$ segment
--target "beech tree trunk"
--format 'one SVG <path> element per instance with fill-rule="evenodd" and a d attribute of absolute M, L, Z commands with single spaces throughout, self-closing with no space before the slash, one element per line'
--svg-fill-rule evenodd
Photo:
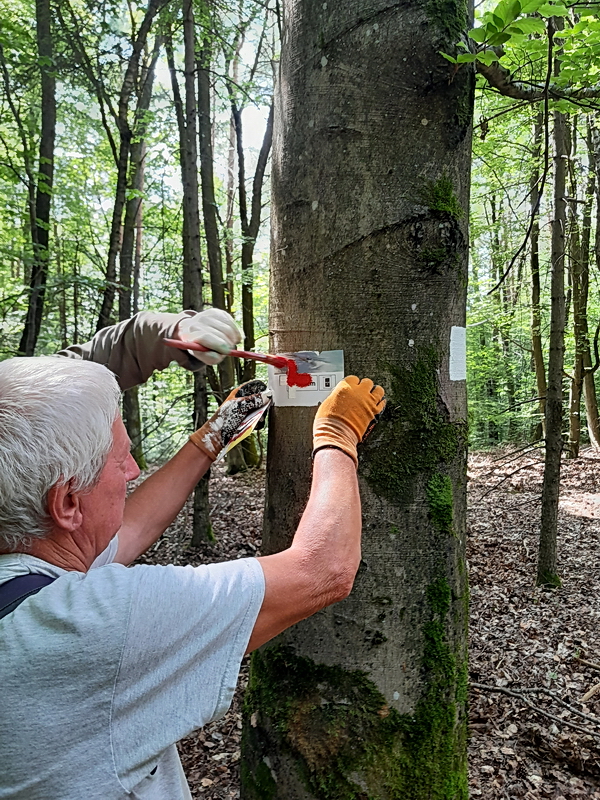
<path fill-rule="evenodd" d="M 450 51 L 468 24 L 466 8 L 380 2 L 328 3 L 295 0 L 284 5 L 281 64 L 275 104 L 272 210 L 271 352 L 343 348 L 346 373 L 369 377 L 385 386 L 388 401 L 385 414 L 361 451 L 359 475 L 363 509 L 363 559 L 351 597 L 297 625 L 253 655 L 243 736 L 242 795 L 245 800 L 345 799 L 466 800 L 467 581 L 465 561 L 466 395 L 464 341 L 473 74 L 468 68 L 451 74 L 438 50 Z M 270 418 L 264 551 L 270 554 L 289 545 L 307 499 L 311 469 L 311 429 L 315 408 L 277 407 Z"/>
<path fill-rule="evenodd" d="M 561 464 L 563 445 L 563 399 L 562 382 L 564 365 L 565 297 L 564 266 L 565 259 L 566 189 L 566 116 L 555 110 L 554 115 L 554 216 L 552 223 L 551 259 L 551 294 L 550 341 L 548 367 L 548 381 L 546 407 L 546 440 L 540 535 L 537 575 L 537 585 L 559 586 L 560 582 L 557 572 L 557 530 Z"/>
<path fill-rule="evenodd" d="M 36 0 L 36 34 L 41 81 L 41 126 L 37 183 L 35 195 L 35 211 L 31 227 L 31 234 L 33 249 L 33 259 L 30 278 L 28 307 L 24 327 L 19 346 L 19 352 L 26 356 L 33 356 L 41 327 L 49 265 L 50 217 L 53 182 L 56 117 L 56 81 L 54 75 L 55 67 L 53 58 L 52 15 L 49 0 Z"/>

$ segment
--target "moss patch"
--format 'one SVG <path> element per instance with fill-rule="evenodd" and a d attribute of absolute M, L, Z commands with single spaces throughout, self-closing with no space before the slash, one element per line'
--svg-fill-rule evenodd
<path fill-rule="evenodd" d="M 464 424 L 449 422 L 449 414 L 438 397 L 437 373 L 438 361 L 435 350 L 425 351 L 418 363 L 409 368 L 386 366 L 391 376 L 391 387 L 387 395 L 387 404 L 381 421 L 371 437 L 365 472 L 366 478 L 373 491 L 395 503 L 402 505 L 412 500 L 412 479 L 420 474 L 431 475 L 438 471 L 439 465 L 451 462 L 457 455 L 465 436 Z"/>
<path fill-rule="evenodd" d="M 536 582 L 538 586 L 544 586 L 548 587 L 557 588 L 561 586 L 562 584 L 560 577 L 556 573 L 550 572 L 543 572 L 540 576 L 539 574 Z"/>
<path fill-rule="evenodd" d="M 422 199 L 423 203 L 433 212 L 442 214 L 446 214 L 455 219 L 460 219 L 464 213 L 463 209 L 454 193 L 452 182 L 450 178 L 444 173 L 438 181 L 434 181 L 428 182 L 423 192 Z"/>
<path fill-rule="evenodd" d="M 453 599 L 445 578 L 432 583 L 427 592 L 429 615 L 423 629 L 424 651 L 421 674 L 424 688 L 413 715 L 401 714 L 390 706 L 366 673 L 323 665 L 295 655 L 291 648 L 279 645 L 253 654 L 250 682 L 245 700 L 246 719 L 255 720 L 244 732 L 244 748 L 255 752 L 261 735 L 276 739 L 262 742 L 264 751 L 274 748 L 287 754 L 297 766 L 300 778 L 312 796 L 321 800 L 464 800 L 468 797 L 466 767 L 466 716 L 463 711 L 466 694 L 466 663 L 454 653 L 448 639 L 448 620 Z M 250 779 L 247 773 L 243 778 L 245 787 Z"/>
<path fill-rule="evenodd" d="M 244 796 L 250 800 L 275 800 L 277 793 L 277 786 L 269 768 L 264 761 L 260 761 L 254 771 L 250 770 L 245 761 L 241 762 L 241 781 L 244 787 Z"/>
<path fill-rule="evenodd" d="M 426 494 L 429 506 L 431 520 L 438 530 L 449 535 L 453 534 L 453 493 L 452 484 L 449 476 L 436 473 L 432 477 L 427 485 Z"/>
<path fill-rule="evenodd" d="M 456 44 L 459 40 L 466 32 L 468 28 L 468 8 L 465 0 L 428 0 L 426 11 L 429 19 L 441 33 L 447 43 Z"/>

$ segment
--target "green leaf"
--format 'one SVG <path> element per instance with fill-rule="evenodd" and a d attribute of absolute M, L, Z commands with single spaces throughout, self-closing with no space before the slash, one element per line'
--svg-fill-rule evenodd
<path fill-rule="evenodd" d="M 472 53 L 464 53 L 458 55 L 456 59 L 456 63 L 472 63 L 477 59 L 477 55 Z"/>
<path fill-rule="evenodd" d="M 456 44 L 456 46 L 464 50 L 468 50 L 469 49 L 467 44 L 463 41 L 458 41 Z"/>
<path fill-rule="evenodd" d="M 557 5 L 553 5 L 549 3 L 543 3 L 537 10 L 540 15 L 544 17 L 561 16 L 568 16 L 568 10 L 563 4 Z"/>
<path fill-rule="evenodd" d="M 477 60 L 489 66 L 498 60 L 498 56 L 492 51 L 484 51 L 476 54 Z"/>
<path fill-rule="evenodd" d="M 493 21 L 497 28 L 499 30 L 503 29 L 505 25 L 505 20 L 494 12 L 492 16 Z"/>
<path fill-rule="evenodd" d="M 521 14 L 527 14 L 536 12 L 540 5 L 542 5 L 546 0 L 526 0 L 522 5 Z"/>
<path fill-rule="evenodd" d="M 471 29 L 468 34 L 470 38 L 476 42 L 481 43 L 485 41 L 487 37 L 487 29 L 484 25 L 484 27 L 479 27 Z"/>
<path fill-rule="evenodd" d="M 450 62 L 455 64 L 458 62 L 455 58 L 448 54 L 441 51 L 438 51 L 440 55 Z"/>
<path fill-rule="evenodd" d="M 518 28 L 520 33 L 526 34 L 539 33 L 544 33 L 546 29 L 546 25 L 542 19 L 530 17 L 520 19 L 510 28 L 511 32 L 514 27 Z"/>
<path fill-rule="evenodd" d="M 489 42 L 491 46 L 497 46 L 502 44 L 508 41 L 511 37 L 510 33 L 503 32 L 505 33 L 500 33 L 496 34 L 490 38 Z"/>

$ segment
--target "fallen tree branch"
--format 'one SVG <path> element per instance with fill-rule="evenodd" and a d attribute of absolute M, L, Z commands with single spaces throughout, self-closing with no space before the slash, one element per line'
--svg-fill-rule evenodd
<path fill-rule="evenodd" d="M 583 664 L 598 671 L 600 671 L 600 665 L 593 662 L 588 661 L 578 656 L 574 656 L 574 658 Z M 588 459 L 591 460 L 600 460 L 600 459 Z"/>
<path fill-rule="evenodd" d="M 596 738 L 600 740 L 600 733 L 584 727 L 554 715 L 534 704 L 525 697 L 525 693 L 538 693 L 549 694 L 553 699 L 557 700 L 572 712 L 589 720 L 596 724 L 600 725 L 600 719 L 586 715 L 582 712 L 580 712 L 559 698 L 549 690 L 542 687 L 538 688 L 518 690 L 511 690 L 504 687 L 495 687 L 477 683 L 471 682 L 471 686 L 480 690 L 495 693 L 501 693 L 519 699 L 535 712 L 547 717 L 560 725 L 564 725 Z"/>

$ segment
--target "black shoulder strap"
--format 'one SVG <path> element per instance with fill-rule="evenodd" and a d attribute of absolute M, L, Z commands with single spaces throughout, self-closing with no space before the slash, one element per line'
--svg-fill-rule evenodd
<path fill-rule="evenodd" d="M 38 592 L 43 588 L 54 581 L 56 579 L 51 577 L 33 573 L 16 577 L 0 585 L 0 620 L 10 613 L 22 602 L 28 597 Z"/>

